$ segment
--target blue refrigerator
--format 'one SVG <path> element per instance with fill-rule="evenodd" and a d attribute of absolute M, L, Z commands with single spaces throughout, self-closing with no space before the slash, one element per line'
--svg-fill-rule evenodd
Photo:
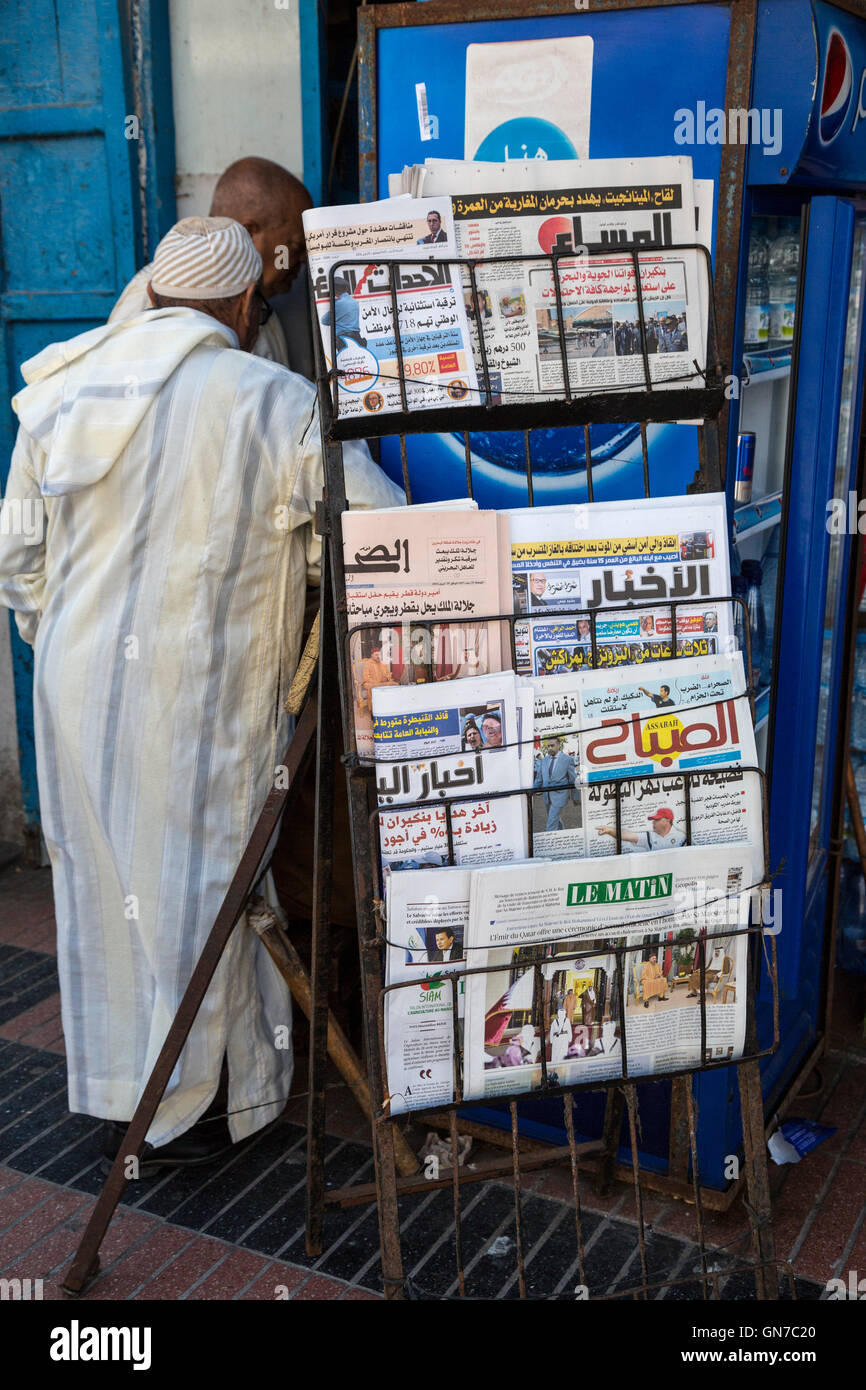
<path fill-rule="evenodd" d="M 427 157 L 464 158 L 467 46 L 578 35 L 592 38 L 589 156 L 599 157 L 691 154 L 695 177 L 714 180 L 717 235 L 733 240 L 731 273 L 716 280 L 717 312 L 729 325 L 727 446 L 722 462 L 732 524 L 732 571 L 757 586 L 765 631 L 756 647 L 758 755 L 767 774 L 773 929 L 779 964 L 779 1048 L 761 1063 L 767 1117 L 823 1047 L 833 871 L 831 835 L 840 777 L 840 713 L 846 673 L 849 573 L 856 538 L 847 523 L 849 493 L 856 488 L 864 375 L 863 268 L 866 251 L 866 22 L 849 6 L 816 0 L 759 0 L 755 7 L 689 0 L 636 7 L 624 0 L 594 0 L 591 9 L 550 1 L 523 7 L 467 2 L 455 23 L 453 6 L 420 3 L 362 11 L 361 197 L 386 196 L 388 174 Z M 701 1181 L 723 1192 L 743 1143 L 736 1072 L 731 1067 L 695 1075 Z M 472 436 L 476 496 L 483 507 L 526 504 L 523 437 Z M 643 496 L 639 427 L 591 427 L 595 500 Z M 582 428 L 547 432 L 538 449 L 535 503 L 587 500 Z M 409 463 L 415 501 L 458 495 L 466 488 L 462 434 L 410 438 Z M 651 492 L 661 495 L 687 491 L 699 467 L 696 429 L 667 423 L 648 428 Z M 672 1087 L 661 1082 L 640 1084 L 642 1164 L 663 1173 L 668 1167 Z M 561 1100 L 523 1106 L 524 1132 L 563 1143 Z M 718 208 L 720 172 L 733 138 L 746 144 L 741 200 Z M 735 495 L 737 436 L 755 436 L 754 476 L 749 501 Z M 773 1041 L 772 993 L 764 964 L 758 960 L 757 1027 L 762 1049 Z M 600 1133 L 605 1098 L 598 1093 L 578 1098 L 574 1117 L 584 1138 Z M 746 118 L 731 122 L 731 72 L 751 82 Z M 510 125 L 512 148 L 539 139 L 538 129 Z M 383 440 L 383 462 L 399 478 L 400 456 Z M 419 83 L 434 126 L 419 121 Z"/>

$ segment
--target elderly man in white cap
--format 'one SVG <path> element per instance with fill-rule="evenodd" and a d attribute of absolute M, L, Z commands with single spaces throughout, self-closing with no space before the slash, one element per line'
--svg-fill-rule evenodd
<path fill-rule="evenodd" d="M 157 308 L 48 347 L 21 368 L 27 384 L 12 401 L 20 422 L 5 503 L 13 517 L 44 508 L 44 531 L 37 543 L 31 528 L 0 527 L 0 602 L 14 609 L 21 636 L 34 645 L 37 763 L 45 840 L 53 872 L 70 1108 L 121 1126 L 107 1136 L 106 1154 L 116 1151 L 267 793 L 289 733 L 281 705 L 299 656 L 309 534 L 324 478 L 314 388 L 301 378 L 250 353 L 265 306 L 258 289 L 262 261 L 245 229 L 230 219 L 185 219 L 157 247 L 149 289 Z M 253 933 L 240 926 L 233 934 L 148 1136 L 146 1163 L 197 1163 L 256 1130 L 282 1112 L 291 1081 L 291 1055 L 274 1044 L 291 1015 L 287 989 Z M 352 506 L 393 506 L 402 497 L 359 445 L 345 448 L 347 495 Z M 197 1124 L 214 1100 L 226 1059 L 229 1122 Z"/>
<path fill-rule="evenodd" d="M 263 261 L 260 288 L 274 311 L 261 328 L 252 352 L 308 377 L 313 377 L 313 357 L 307 279 L 302 273 L 306 259 L 302 214 L 313 205 L 311 196 L 300 180 L 276 162 L 253 155 L 237 160 L 224 171 L 214 189 L 209 216 L 233 218 L 246 228 Z M 122 292 L 110 315 L 109 323 L 133 316 L 149 308 L 148 285 L 154 268 L 150 263 L 137 273 Z"/>

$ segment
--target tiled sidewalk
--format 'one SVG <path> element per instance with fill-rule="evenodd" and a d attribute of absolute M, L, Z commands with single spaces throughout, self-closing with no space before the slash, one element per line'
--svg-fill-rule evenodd
<path fill-rule="evenodd" d="M 279 1126 L 207 1169 L 159 1175 L 129 1186 L 102 1248 L 101 1275 L 86 1299 L 366 1299 L 380 1297 L 377 1215 L 373 1206 L 330 1211 L 325 1220 L 325 1254 L 313 1261 L 304 1253 L 304 1101 L 298 1097 Z M 44 1297 L 63 1297 L 59 1287 L 103 1180 L 98 1161 L 98 1121 L 68 1114 L 55 965 L 50 873 L 7 869 L 0 877 L 0 1277 L 44 1279 Z M 838 1125 L 838 1133 L 799 1166 L 771 1170 L 775 1196 L 777 1255 L 793 1264 L 799 1298 L 820 1298 L 827 1279 L 850 1269 L 866 1270 L 866 1055 L 845 1032 L 835 1053 L 823 1063 L 821 1093 L 797 1103 L 797 1112 Z M 570 1172 L 556 1169 L 524 1177 L 522 1211 L 529 1297 L 573 1298 L 577 1276 Z M 503 1184 L 487 1183 L 465 1189 L 461 1234 L 469 1294 L 477 1298 L 515 1298 L 513 1196 Z M 585 1182 L 582 1192 L 586 1279 L 592 1296 L 632 1286 L 640 1277 L 633 1194 L 624 1186 L 599 1199 Z M 418 1297 L 438 1299 L 455 1295 L 451 1193 L 437 1190 L 400 1201 L 405 1268 Z M 651 1277 L 686 1281 L 662 1294 L 667 1298 L 700 1297 L 699 1287 L 688 1278 L 699 1268 L 692 1207 L 650 1194 L 644 1212 Z M 330 1107 L 326 1178 L 331 1185 L 372 1181 L 373 1167 L 367 1129 L 344 1091 L 335 1087 Z M 753 1298 L 752 1280 L 744 1275 L 723 1276 L 733 1259 L 749 1254 L 748 1221 L 740 1202 L 723 1216 L 704 1218 L 725 1298 Z"/>

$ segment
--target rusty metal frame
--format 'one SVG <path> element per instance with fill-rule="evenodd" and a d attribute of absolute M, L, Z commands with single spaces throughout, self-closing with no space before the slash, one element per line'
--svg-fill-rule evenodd
<path fill-rule="evenodd" d="M 335 421 L 336 381 L 327 374 L 317 335 L 317 376 L 327 485 L 326 512 L 318 529 L 326 535 L 333 599 L 353 860 L 356 889 L 367 1067 L 371 1093 L 375 1183 L 311 1194 L 326 1208 L 378 1202 L 383 1280 L 386 1297 L 405 1298 L 397 1197 L 419 1187 L 452 1188 L 459 1295 L 466 1294 L 460 1235 L 460 1188 L 467 1182 L 509 1177 L 513 1189 L 518 1289 L 526 1296 L 521 1207 L 521 1174 L 565 1160 L 571 1166 L 579 1272 L 584 1274 L 579 1185 L 590 1173 L 603 1191 L 615 1177 L 630 1180 L 634 1187 L 641 1265 L 641 1284 L 614 1296 L 647 1297 L 654 1287 L 648 1276 L 642 1188 L 661 1190 L 695 1205 L 702 1272 L 686 1282 L 700 1282 L 703 1298 L 719 1297 L 718 1277 L 709 1269 L 702 1210 L 724 1210 L 744 1184 L 753 1228 L 754 1260 L 747 1266 L 755 1275 L 759 1297 L 777 1298 L 779 1264 L 774 1257 L 758 1051 L 753 996 L 749 989 L 745 1059 L 735 1065 L 740 1088 L 746 1160 L 741 1178 L 726 1194 L 701 1186 L 697 1155 L 698 1118 L 689 1073 L 674 1077 L 670 1132 L 670 1166 L 667 1176 L 641 1172 L 638 1147 L 640 1125 L 636 1078 L 620 1077 L 591 1087 L 607 1091 L 606 1117 L 601 1139 L 578 1143 L 574 1124 L 572 1088 L 562 1088 L 567 1146 L 555 1149 L 525 1142 L 519 1133 L 516 1101 L 511 1101 L 510 1157 L 466 1173 L 457 1163 L 458 1101 L 422 1113 L 451 1137 L 452 1172 L 437 1179 L 398 1178 L 394 1154 L 395 1119 L 388 1114 L 385 1066 L 379 1022 L 388 990 L 383 984 L 384 942 L 379 920 L 375 783 L 370 768 L 362 765 L 355 746 L 340 516 L 347 507 L 340 438 L 398 434 L 408 501 L 412 493 L 404 433 L 458 427 L 465 444 L 467 495 L 473 496 L 472 461 L 468 415 L 429 410 L 423 422 L 409 410 L 371 424 Z M 363 7 L 359 12 L 359 56 L 362 199 L 376 195 L 376 39 L 379 28 L 574 13 L 573 0 L 435 0 L 431 3 Z M 731 355 L 745 150 L 726 146 L 722 156 L 713 288 L 722 307 L 714 336 L 714 357 L 723 370 Z M 726 100 L 733 105 L 749 104 L 757 0 L 717 0 L 731 11 Z M 689 492 L 715 490 L 722 485 L 727 413 L 720 401 L 699 429 L 699 468 Z M 648 404 L 658 392 L 649 392 L 631 392 L 628 419 L 640 419 L 645 496 L 650 494 L 646 422 L 667 405 L 676 419 L 683 401 Z M 599 400 L 584 397 L 560 403 L 570 424 L 584 423 L 588 498 L 594 500 L 588 423 L 601 417 Z M 630 10 L 697 3 L 702 0 L 594 0 L 593 10 Z M 528 498 L 533 503 L 531 429 L 538 422 L 526 416 L 509 421 L 508 428 L 523 427 Z M 620 1125 L 625 1118 L 631 1151 L 631 1170 L 616 1161 Z M 485 408 L 484 428 L 505 428 L 501 409 Z M 775 940 L 770 937 L 769 973 L 776 980 Z M 759 927 L 752 937 L 768 949 Z M 488 1138 L 486 1126 L 467 1126 Z M 778 1038 L 778 1001 L 775 997 L 775 1034 Z M 766 800 L 762 802 L 766 837 Z"/>

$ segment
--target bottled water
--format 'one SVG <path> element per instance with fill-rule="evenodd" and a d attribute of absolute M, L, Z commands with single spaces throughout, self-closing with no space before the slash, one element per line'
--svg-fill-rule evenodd
<path fill-rule="evenodd" d="M 770 324 L 769 261 L 770 251 L 769 241 L 756 223 L 752 228 L 749 245 L 744 338 L 745 350 L 753 350 L 768 347 Z"/>
<path fill-rule="evenodd" d="M 769 289 L 770 311 L 769 337 L 771 346 L 791 346 L 793 339 L 799 264 L 799 234 L 790 224 L 772 242 L 769 254 Z"/>
<path fill-rule="evenodd" d="M 761 592 L 762 574 L 761 563 L 756 560 L 747 559 L 742 562 L 742 581 L 745 586 L 745 599 L 751 643 L 751 654 L 754 684 L 757 691 L 761 689 L 767 682 L 769 664 L 766 654 L 766 624 Z"/>

